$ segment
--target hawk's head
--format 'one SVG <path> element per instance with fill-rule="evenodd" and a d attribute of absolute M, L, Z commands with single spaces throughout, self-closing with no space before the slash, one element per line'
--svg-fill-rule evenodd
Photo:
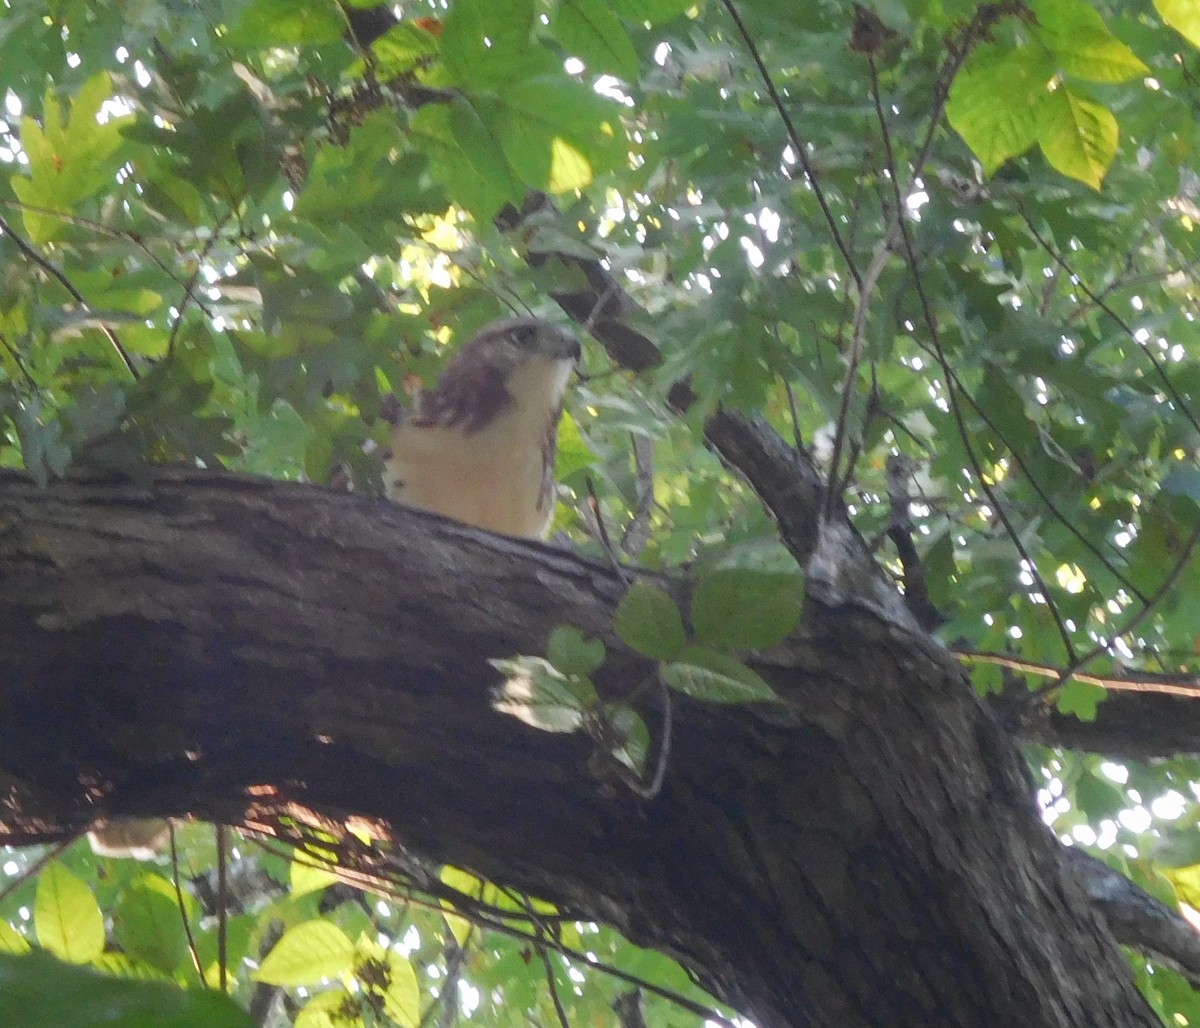
<path fill-rule="evenodd" d="M 529 317 L 518 317 L 492 323 L 463 346 L 444 368 L 435 388 L 423 394 L 414 416 L 401 420 L 393 432 L 391 450 L 385 456 L 385 485 L 390 498 L 496 532 L 529 537 L 543 535 L 550 525 L 554 503 L 554 469 L 558 424 L 569 377 L 581 354 L 576 337 L 549 322 Z"/>
<path fill-rule="evenodd" d="M 469 435 L 481 430 L 516 404 L 529 403 L 547 416 L 559 408 L 571 371 L 581 355 L 580 342 L 570 333 L 549 322 L 533 317 L 516 317 L 491 323 L 463 346 L 445 367 L 435 388 L 423 395 L 414 424 L 423 427 L 457 427 Z"/>

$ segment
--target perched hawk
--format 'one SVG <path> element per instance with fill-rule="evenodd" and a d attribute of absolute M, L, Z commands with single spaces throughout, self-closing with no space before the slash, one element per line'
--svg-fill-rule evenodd
<path fill-rule="evenodd" d="M 543 319 L 519 317 L 492 323 L 464 345 L 445 367 L 435 388 L 422 395 L 416 411 L 402 416 L 392 433 L 390 452 L 385 453 L 385 487 L 388 497 L 403 504 L 432 511 L 493 532 L 522 537 L 542 538 L 549 529 L 554 509 L 554 469 L 558 426 L 568 379 L 580 356 L 580 344 L 574 336 Z"/>

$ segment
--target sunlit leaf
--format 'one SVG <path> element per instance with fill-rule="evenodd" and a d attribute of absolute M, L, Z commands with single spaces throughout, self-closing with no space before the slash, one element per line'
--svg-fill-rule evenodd
<path fill-rule="evenodd" d="M 34 924 L 39 944 L 61 959 L 74 963 L 86 963 L 102 953 L 105 940 L 103 916 L 92 892 L 82 880 L 55 860 L 39 875 L 34 912 Z"/>
<path fill-rule="evenodd" d="M 1037 109 L 1037 135 L 1040 146 L 1047 159 L 1057 170 L 1098 190 L 1117 150 L 1119 131 L 1115 117 L 1106 107 L 1083 96 L 1065 84 L 1051 90 Z"/>
<path fill-rule="evenodd" d="M 334 978 L 350 970 L 353 961 L 354 944 L 338 926 L 327 920 L 317 919 L 304 922 L 289 929 L 268 953 L 254 976 L 255 980 L 275 985 L 296 986 L 316 984 L 325 979 Z"/>

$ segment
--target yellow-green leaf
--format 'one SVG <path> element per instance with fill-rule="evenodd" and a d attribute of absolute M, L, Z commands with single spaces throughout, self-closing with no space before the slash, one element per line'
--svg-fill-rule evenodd
<path fill-rule="evenodd" d="M 1178 32 L 1194 46 L 1200 48 L 1200 4 L 1193 0 L 1154 0 L 1154 6 L 1165 23 Z"/>
<path fill-rule="evenodd" d="M 1039 39 L 1054 55 L 1063 71 L 1091 81 L 1118 83 L 1148 73 L 1149 69 L 1128 46 L 1114 36 L 1098 12 L 1083 0 L 1039 0 L 1033 8 L 1037 18 L 1037 34 Z"/>
<path fill-rule="evenodd" d="M 52 862 L 41 874 L 36 891 L 34 921 L 38 942 L 57 957 L 73 963 L 85 963 L 94 959 L 103 951 L 105 939 L 103 917 L 94 895 L 84 882 L 58 862 Z"/>
<path fill-rule="evenodd" d="M 385 950 L 371 938 L 364 936 L 359 940 L 355 969 L 355 975 L 363 992 L 382 1001 L 383 1008 L 389 1018 L 403 1028 L 415 1028 L 420 1022 L 420 989 L 416 975 L 409 961 L 394 950 Z"/>
<path fill-rule="evenodd" d="M 336 977 L 352 969 L 355 945 L 342 930 L 331 922 L 321 919 L 314 919 L 295 926 L 287 931 L 267 955 L 254 978 L 269 984 L 285 986 L 299 986 L 316 984 L 323 979 Z"/>
<path fill-rule="evenodd" d="M 978 49 L 966 63 L 954 82 L 947 107 L 947 116 L 952 126 L 962 137 L 981 162 L 989 176 L 1008 160 L 1025 152 L 1037 139 L 1036 109 L 1044 99 L 1055 68 L 1051 58 L 1040 48 L 1028 47 L 1006 50 L 996 46 L 986 46 Z M 1002 95 L 1004 103 L 996 102 Z"/>
<path fill-rule="evenodd" d="M 290 865 L 290 878 L 293 897 L 301 896 L 311 892 L 318 891 L 336 883 L 338 879 L 333 870 L 315 863 L 309 856 L 302 859 L 294 859 Z"/>
<path fill-rule="evenodd" d="M 1119 132 L 1116 119 L 1106 107 L 1082 96 L 1065 84 L 1059 84 L 1037 108 L 1038 142 L 1049 163 L 1058 171 L 1098 190 L 1105 174 L 1117 151 Z"/>
<path fill-rule="evenodd" d="M 0 920 L 0 953 L 4 953 L 16 955 L 31 951 L 31 946 L 27 939 L 5 921 Z"/>
<path fill-rule="evenodd" d="M 362 1000 L 354 996 L 345 988 L 338 988 L 318 993 L 309 1000 L 296 1017 L 295 1028 L 352 1028 L 366 1023 L 360 1018 L 351 1015 Z"/>

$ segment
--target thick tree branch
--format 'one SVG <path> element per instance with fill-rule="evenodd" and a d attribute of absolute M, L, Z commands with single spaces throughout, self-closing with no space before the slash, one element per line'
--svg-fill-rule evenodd
<path fill-rule="evenodd" d="M 1095 719 L 1086 722 L 1074 716 L 1042 708 L 1030 709 L 1026 703 L 1016 717 L 1015 730 L 1028 738 L 1051 745 L 1104 754 L 1111 757 L 1141 761 L 1164 760 L 1180 756 L 1200 754 L 1200 700 L 1152 693 L 1111 693 L 1099 704 Z"/>
<path fill-rule="evenodd" d="M 1200 933 L 1174 911 L 1098 859 L 1076 848 L 1067 848 L 1067 860 L 1088 896 L 1101 910 L 1115 937 L 1121 942 L 1172 966 L 1185 976 L 1194 987 L 1200 987 Z"/>
<path fill-rule="evenodd" d="M 597 682 L 605 696 L 629 696 L 651 668 L 611 633 L 614 606 L 625 587 L 616 572 L 546 546 L 497 538 L 367 497 L 199 471 L 158 471 L 138 485 L 73 480 L 41 491 L 20 474 L 0 473 L 0 767 L 8 786 L 0 796 L 0 830 L 44 837 L 79 829 L 101 814 L 192 814 L 230 823 L 309 812 L 334 821 L 352 816 L 413 853 L 466 867 L 586 913 L 685 960 L 718 995 L 765 1025 L 1154 1025 L 1154 1018 L 1129 982 L 1129 970 L 1065 869 L 1057 844 L 1038 818 L 1019 759 L 950 656 L 921 635 L 847 608 L 810 603 L 802 635 L 760 668 L 785 699 L 777 706 L 722 708 L 675 697 L 671 757 L 660 795 L 650 801 L 591 777 L 584 738 L 542 734 L 492 710 L 487 695 L 497 676 L 486 658 L 543 651 L 550 628 L 566 621 L 605 641 L 608 655 Z M 657 733 L 654 707 L 642 710 Z"/>

